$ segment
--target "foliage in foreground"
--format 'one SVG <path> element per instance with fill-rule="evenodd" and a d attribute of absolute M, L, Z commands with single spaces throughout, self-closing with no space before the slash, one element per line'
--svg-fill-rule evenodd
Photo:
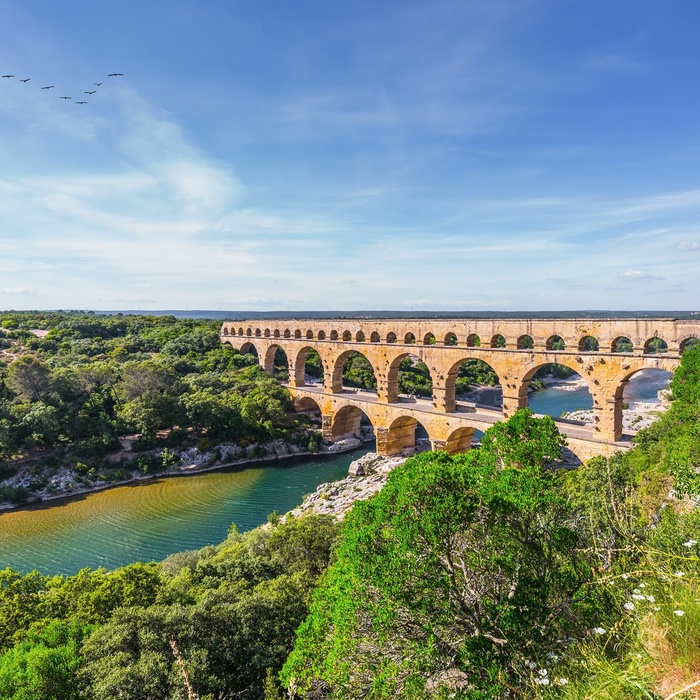
<path fill-rule="evenodd" d="M 181 700 L 188 697 L 188 685 L 195 697 L 261 699 L 268 668 L 279 669 L 291 648 L 295 630 L 308 611 L 309 596 L 317 576 L 326 568 L 338 527 L 329 516 L 306 516 L 269 528 L 259 528 L 241 536 L 235 529 L 221 546 L 173 555 L 160 564 L 134 564 L 112 572 L 84 570 L 70 577 L 44 577 L 35 572 L 24 576 L 9 569 L 0 572 L 0 700 L 111 700 L 122 697 L 131 700 Z"/>

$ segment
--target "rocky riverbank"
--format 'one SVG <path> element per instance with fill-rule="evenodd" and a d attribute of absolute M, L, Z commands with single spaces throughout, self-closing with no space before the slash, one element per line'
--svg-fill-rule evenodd
<path fill-rule="evenodd" d="M 129 458 L 134 461 L 133 470 L 123 469 L 123 478 L 109 477 L 92 469 L 77 473 L 76 468 L 41 466 L 40 460 L 26 460 L 17 465 L 17 472 L 0 482 L 1 488 L 25 494 L 23 500 L 0 502 L 0 511 L 35 503 L 75 496 L 167 476 L 180 476 L 200 473 L 235 466 L 245 466 L 303 456 L 343 453 L 361 447 L 363 442 L 355 438 L 348 438 L 327 446 L 323 445 L 318 453 L 278 440 L 264 444 L 253 444 L 243 448 L 236 443 L 222 443 L 207 451 L 200 451 L 196 446 L 180 450 L 158 449 L 135 453 L 127 449 L 111 457 L 119 459 Z M 139 472 L 138 460 L 160 460 L 164 466 L 156 471 L 147 473 Z"/>
<path fill-rule="evenodd" d="M 288 514 L 296 517 L 307 513 L 331 515 L 342 519 L 352 507 L 356 501 L 366 500 L 379 491 L 385 484 L 389 474 L 392 470 L 406 461 L 407 457 L 384 457 L 374 453 L 368 453 L 351 463 L 349 470 L 349 476 L 339 481 L 319 485 L 315 492 L 305 498 L 301 505 L 293 510 Z"/>

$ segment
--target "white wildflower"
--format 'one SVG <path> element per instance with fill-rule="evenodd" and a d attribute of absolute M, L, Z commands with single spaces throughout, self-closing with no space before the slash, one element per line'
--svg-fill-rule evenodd
<path fill-rule="evenodd" d="M 629 578 L 627 574 L 622 574 L 621 578 L 625 580 L 627 580 Z"/>
<path fill-rule="evenodd" d="M 638 594 L 633 594 L 632 597 L 635 600 L 646 600 L 646 598 L 644 595 Z"/>
<path fill-rule="evenodd" d="M 630 602 L 626 602 L 623 606 L 625 610 L 631 611 L 635 609 L 635 608 L 634 604 Z"/>
<path fill-rule="evenodd" d="M 542 678 L 536 678 L 535 681 L 536 684 L 546 686 L 550 684 L 550 682 L 549 678 L 545 677 L 540 677 Z"/>
<path fill-rule="evenodd" d="M 679 609 L 675 610 L 674 611 L 674 615 L 681 617 L 684 615 L 684 611 Z"/>
<path fill-rule="evenodd" d="M 561 677 L 556 679 L 556 684 L 562 686 L 568 684 L 568 679 L 564 678 L 565 677 Z"/>
<path fill-rule="evenodd" d="M 644 583 L 640 583 L 639 586 L 639 588 L 645 588 L 646 586 L 646 584 Z"/>
<path fill-rule="evenodd" d="M 678 577 L 682 577 L 686 575 L 685 574 L 683 571 L 676 571 L 674 574 L 674 576 Z"/>
<path fill-rule="evenodd" d="M 547 676 L 548 674 L 548 673 L 547 669 L 543 668 L 539 670 L 538 673 L 541 676 Z"/>
<path fill-rule="evenodd" d="M 683 546 L 690 548 L 697 544 L 697 540 L 691 539 L 689 539 L 689 540 L 683 543 Z"/>
<path fill-rule="evenodd" d="M 646 598 L 647 601 L 652 603 L 655 602 L 655 597 L 652 595 L 647 595 Z"/>
<path fill-rule="evenodd" d="M 593 634 L 602 635 L 606 633 L 606 631 L 604 628 L 600 627 L 596 627 L 592 629 Z"/>

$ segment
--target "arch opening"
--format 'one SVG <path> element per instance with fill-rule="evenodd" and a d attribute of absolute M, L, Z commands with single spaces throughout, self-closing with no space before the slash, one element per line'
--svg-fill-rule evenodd
<path fill-rule="evenodd" d="M 393 420 L 387 430 L 378 440 L 377 451 L 386 455 L 402 455 L 409 456 L 432 449 L 430 438 L 426 429 L 421 423 L 411 416 L 402 416 Z"/>
<path fill-rule="evenodd" d="M 615 395 L 616 400 L 621 400 L 621 410 L 622 432 L 628 434 L 635 434 L 640 430 L 647 427 L 657 420 L 660 414 L 668 409 L 671 396 L 670 385 L 672 378 L 672 373 L 665 370 L 655 369 L 642 369 L 631 373 L 626 377 L 618 388 Z"/>
<path fill-rule="evenodd" d="M 398 401 L 402 393 L 409 399 L 422 398 L 430 398 L 433 394 L 433 384 L 430 371 L 426 364 L 415 355 L 408 353 L 395 357 L 388 370 L 388 387 L 389 401 Z"/>
<path fill-rule="evenodd" d="M 645 342 L 644 349 L 644 354 L 668 353 L 668 345 L 665 340 L 659 337 L 654 337 L 649 339 Z"/>
<path fill-rule="evenodd" d="M 612 341 L 611 348 L 611 352 L 616 353 L 632 353 L 634 348 L 632 341 L 628 338 L 623 336 L 619 336 Z"/>
<path fill-rule="evenodd" d="M 355 338 L 356 342 L 364 342 L 365 340 L 365 335 L 362 331 L 358 331 L 356 334 Z"/>
<path fill-rule="evenodd" d="M 473 428 L 469 427 L 461 427 L 451 433 L 445 443 L 442 449 L 451 455 L 468 452 L 470 450 L 477 431 Z"/>
<path fill-rule="evenodd" d="M 281 335 L 279 329 L 275 329 L 273 333 L 273 337 L 278 338 L 280 338 Z"/>
<path fill-rule="evenodd" d="M 374 427 L 369 417 L 362 410 L 355 406 L 347 405 L 339 409 L 332 419 L 330 434 L 332 440 L 337 441 L 337 440 L 354 438 L 364 442 L 374 439 Z"/>
<path fill-rule="evenodd" d="M 373 366 L 369 360 L 362 353 L 355 351 L 347 351 L 339 356 L 336 363 L 333 380 L 334 391 L 340 391 L 345 386 L 376 392 L 377 388 L 377 382 Z"/>
<path fill-rule="evenodd" d="M 480 359 L 472 358 L 467 358 L 455 364 L 448 373 L 447 382 L 448 402 L 453 395 L 455 400 L 472 403 L 486 408 L 502 408 L 503 402 L 502 389 L 499 376 L 492 366 Z"/>
<path fill-rule="evenodd" d="M 424 337 L 423 341 L 423 345 L 435 345 L 436 343 L 436 339 L 433 333 L 427 333 Z"/>
<path fill-rule="evenodd" d="M 491 348 L 506 348 L 506 342 L 504 336 L 501 334 L 497 334 L 492 337 L 490 344 Z"/>
<path fill-rule="evenodd" d="M 481 347 L 481 339 L 477 334 L 473 333 L 467 336 L 466 343 L 468 347 Z"/>
<path fill-rule="evenodd" d="M 699 340 L 695 337 L 690 337 L 681 341 L 679 345 L 679 349 L 680 353 L 682 353 L 687 350 L 693 349 L 693 348 L 697 347 Z"/>
<path fill-rule="evenodd" d="M 286 352 L 279 345 L 272 345 L 266 350 L 264 361 L 264 368 L 267 373 L 279 381 L 287 381 L 289 378 L 289 364 Z"/>
<path fill-rule="evenodd" d="M 594 336 L 587 335 L 580 339 L 578 344 L 578 348 L 580 352 L 599 352 L 599 342 Z"/>
<path fill-rule="evenodd" d="M 397 341 L 397 335 L 393 332 L 389 332 L 386 337 L 386 342 L 389 343 L 396 343 Z"/>
<path fill-rule="evenodd" d="M 525 334 L 518 337 L 517 342 L 517 349 L 534 349 L 534 342 L 532 336 Z"/>
<path fill-rule="evenodd" d="M 269 338 L 270 336 L 270 329 L 265 329 L 264 332 L 264 337 Z"/>
<path fill-rule="evenodd" d="M 260 337 L 262 336 L 262 332 L 261 329 L 257 328 L 255 331 L 255 337 Z"/>
<path fill-rule="evenodd" d="M 302 334 L 301 330 L 298 329 L 294 331 L 294 338 L 296 339 L 300 339 L 302 338 Z"/>
<path fill-rule="evenodd" d="M 326 339 L 326 335 L 324 331 L 322 330 L 321 329 L 318 333 L 318 337 L 317 335 L 318 340 L 324 340 Z"/>
<path fill-rule="evenodd" d="M 533 413 L 585 423 L 594 423 L 593 409 L 594 401 L 587 382 L 577 371 L 575 367 L 557 363 L 546 363 L 531 369 L 526 375 L 520 388 L 520 396 L 525 396 L 529 407 Z"/>
<path fill-rule="evenodd" d="M 295 412 L 299 415 L 303 417 L 309 426 L 321 430 L 323 423 L 321 409 L 318 403 L 312 397 L 303 397 L 295 401 L 294 406 Z"/>
<path fill-rule="evenodd" d="M 458 340 L 457 336 L 453 333 L 450 332 L 445 335 L 444 341 L 444 345 L 447 346 L 455 346 L 458 344 Z"/>
<path fill-rule="evenodd" d="M 381 342 L 380 341 L 380 337 L 379 332 L 375 331 L 371 333 L 370 338 L 370 342 L 375 343 Z"/>
<path fill-rule="evenodd" d="M 307 330 L 306 335 L 306 339 L 313 339 L 313 331 L 311 330 Z"/>
<path fill-rule="evenodd" d="M 258 357 L 258 353 L 257 349 L 253 343 L 249 342 L 246 342 L 241 346 L 240 353 L 244 355 L 248 354 Z"/>
<path fill-rule="evenodd" d="M 295 382 L 297 386 L 302 386 L 308 384 L 322 383 L 324 378 L 324 371 L 322 359 L 317 351 L 311 347 L 304 347 L 298 353 L 295 362 Z"/>
<path fill-rule="evenodd" d="M 338 339 L 338 333 L 336 330 L 332 330 L 330 334 L 330 340 L 335 341 L 339 340 Z"/>
<path fill-rule="evenodd" d="M 289 329 L 285 329 L 284 334 L 283 334 L 285 339 L 286 337 L 287 339 L 291 337 L 291 333 Z"/>
<path fill-rule="evenodd" d="M 352 335 L 350 331 L 344 331 L 342 336 L 342 340 L 345 342 L 350 342 L 352 339 Z"/>
<path fill-rule="evenodd" d="M 562 337 L 558 335 L 552 335 L 547 339 L 546 344 L 546 349 L 549 351 L 561 351 L 565 350 L 565 343 Z"/>
<path fill-rule="evenodd" d="M 409 332 L 404 337 L 404 344 L 415 344 L 416 342 L 416 338 L 414 334 Z"/>

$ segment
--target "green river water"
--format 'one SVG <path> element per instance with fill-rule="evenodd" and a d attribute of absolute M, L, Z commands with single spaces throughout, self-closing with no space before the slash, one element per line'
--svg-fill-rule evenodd
<path fill-rule="evenodd" d="M 121 486 L 102 491 L 0 514 L 0 569 L 9 566 L 24 572 L 36 569 L 45 574 L 71 574 L 84 567 L 105 567 L 110 569 L 136 561 L 160 560 L 172 553 L 218 543 L 225 539 L 229 527 L 234 521 L 242 532 L 265 522 L 269 513 L 275 510 L 282 514 L 300 504 L 304 495 L 314 491 L 319 484 L 346 477 L 349 463 L 370 450 L 362 448 L 345 454 L 310 458 L 298 458 L 246 468 L 232 468 L 188 476 L 160 478 L 130 486 Z"/>

